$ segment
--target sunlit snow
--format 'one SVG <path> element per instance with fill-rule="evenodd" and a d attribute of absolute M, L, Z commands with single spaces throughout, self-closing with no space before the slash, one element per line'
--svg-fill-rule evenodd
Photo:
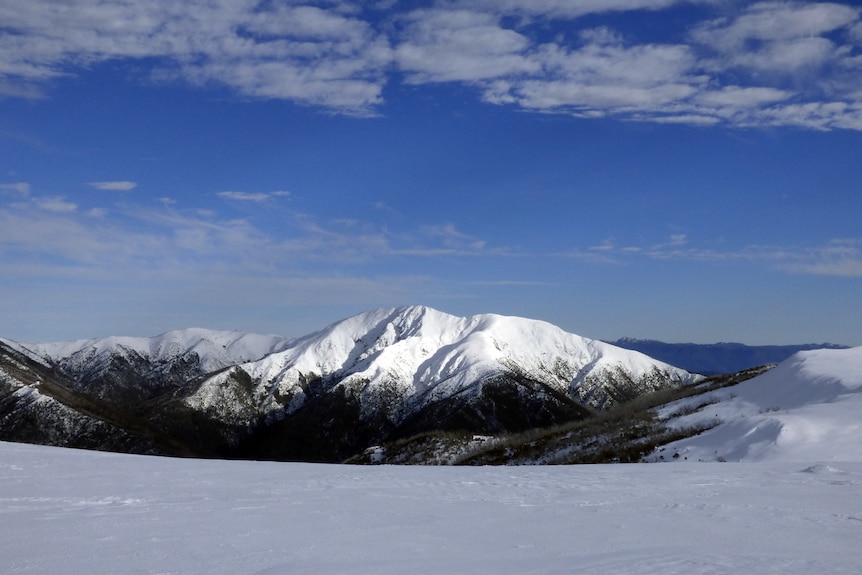
<path fill-rule="evenodd" d="M 3 573 L 112 574 L 116 573 L 299 574 L 424 574 L 451 573 L 490 574 L 556 573 L 619 574 L 859 573 L 862 556 L 862 463 L 729 463 L 649 464 L 510 468 L 380 467 L 168 459 L 0 443 L 0 553 Z"/>

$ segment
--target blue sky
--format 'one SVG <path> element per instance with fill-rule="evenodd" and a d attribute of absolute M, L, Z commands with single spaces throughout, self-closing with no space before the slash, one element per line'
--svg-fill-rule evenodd
<path fill-rule="evenodd" d="M 696 342 L 737 341 L 750 344 L 820 342 L 862 345 L 862 12 L 852 3 L 638 0 L 442 0 L 438 2 L 164 1 L 0 1 L 0 336 L 29 342 L 115 335 L 150 335 L 189 326 L 301 335 L 373 307 L 421 303 L 458 315 L 489 312 L 543 319 L 586 337 L 609 339 L 625 336 Z"/>

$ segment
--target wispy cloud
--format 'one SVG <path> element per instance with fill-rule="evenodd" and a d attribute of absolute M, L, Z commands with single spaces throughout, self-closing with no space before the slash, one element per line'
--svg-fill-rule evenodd
<path fill-rule="evenodd" d="M 0 207 L 0 249 L 5 256 L 57 263 L 59 268 L 95 266 L 120 273 L 131 266 L 137 271 L 169 269 L 173 266 L 204 269 L 226 266 L 236 270 L 236 274 L 278 274 L 280 270 L 301 270 L 306 264 L 310 270 L 323 262 L 335 265 L 380 261 L 390 257 L 476 254 L 484 249 L 485 242 L 448 224 L 416 226 L 420 232 L 394 234 L 378 223 L 355 220 L 320 221 L 312 215 L 286 211 L 277 232 L 265 229 L 250 219 L 221 217 L 215 210 L 179 209 L 175 201 L 163 197 L 157 207 L 134 204 L 115 206 L 110 212 L 103 207 L 83 208 L 59 196 L 32 196 Z M 236 196 L 238 192 L 229 194 L 228 199 L 256 202 L 288 195 L 286 191 L 266 193 L 263 198 Z"/>
<path fill-rule="evenodd" d="M 254 192 L 232 191 L 223 191 L 216 194 L 221 198 L 229 200 L 245 202 L 263 202 L 270 199 L 277 198 L 288 198 L 291 196 L 290 192 L 283 191 L 267 192 Z"/>
<path fill-rule="evenodd" d="M 14 193 L 14 194 L 25 198 L 29 196 L 30 192 L 30 184 L 26 182 L 18 182 L 16 183 L 12 183 L 0 184 L 0 193 Z"/>
<path fill-rule="evenodd" d="M 487 246 L 485 241 L 466 233 L 459 231 L 453 223 L 446 223 L 448 224 L 429 226 L 423 226 L 419 229 L 425 236 L 440 240 L 445 248 L 458 251 L 476 251 L 481 250 Z"/>
<path fill-rule="evenodd" d="M 604 252 L 613 251 L 615 248 L 614 241 L 611 239 L 605 239 L 601 244 L 589 247 L 589 251 L 600 252 Z"/>
<path fill-rule="evenodd" d="M 77 211 L 78 206 L 71 202 L 66 201 L 63 197 L 49 197 L 39 198 L 34 200 L 35 205 L 44 210 L 57 213 L 65 213 Z"/>
<path fill-rule="evenodd" d="M 99 190 L 114 191 L 131 191 L 137 187 L 137 183 L 132 181 L 99 181 L 97 182 L 89 182 L 90 186 Z"/>
<path fill-rule="evenodd" d="M 780 264 L 782 268 L 789 272 L 810 275 L 838 276 L 847 277 L 862 277 L 862 237 L 852 239 L 834 239 L 828 245 L 810 248 Z"/>
<path fill-rule="evenodd" d="M 724 263 L 741 262 L 764 266 L 786 273 L 829 276 L 862 277 L 862 238 L 834 239 L 820 245 L 782 246 L 754 245 L 733 249 L 720 249 L 693 245 L 686 234 L 676 234 L 669 237 L 667 241 L 650 246 L 628 246 L 619 248 L 607 242 L 586 252 L 575 251 L 561 255 L 594 262 L 621 263 L 631 258 L 708 263 Z"/>

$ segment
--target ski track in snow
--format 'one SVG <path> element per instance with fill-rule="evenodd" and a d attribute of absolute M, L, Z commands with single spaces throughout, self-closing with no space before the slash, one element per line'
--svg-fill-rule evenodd
<path fill-rule="evenodd" d="M 508 574 L 739 574 L 859 574 L 862 562 L 862 462 L 799 462 L 650 464 L 543 467 L 374 467 L 157 458 L 0 443 L 0 573 L 114 574 L 118 573 L 297 574 L 429 574 L 433 573 Z"/>

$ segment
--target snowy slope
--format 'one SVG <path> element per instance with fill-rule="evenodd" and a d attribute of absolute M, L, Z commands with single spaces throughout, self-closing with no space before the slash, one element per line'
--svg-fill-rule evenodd
<path fill-rule="evenodd" d="M 0 443 L 0 573 L 103 575 L 122 573 L 292 575 L 304 574 L 397 575 L 471 575 L 550 574 L 617 575 L 858 574 L 862 561 L 862 462 L 827 465 L 811 461 L 796 463 L 657 465 L 601 465 L 545 467 L 373 467 L 157 458 Z"/>
<path fill-rule="evenodd" d="M 49 365 L 47 361 L 15 342 L 0 339 L 0 437 L 7 440 L 85 448 L 152 453 L 158 452 L 147 437 L 139 436 L 94 415 L 93 402 L 76 402 L 87 407 L 83 411 L 69 405 L 76 403 L 74 394 L 67 391 L 68 382 Z"/>
<path fill-rule="evenodd" d="M 390 309 L 378 309 L 351 317 L 296 341 L 282 351 L 239 366 L 253 381 L 255 399 L 268 410 L 296 411 L 306 403 L 315 382 L 348 390 L 358 395 L 365 413 L 386 409 L 390 419 L 396 422 L 429 404 L 461 394 L 474 396 L 482 391 L 481 383 L 501 374 L 516 375 L 541 382 L 552 389 L 598 409 L 614 402 L 612 386 L 639 393 L 669 385 L 681 385 L 694 381 L 697 376 L 634 352 L 571 334 L 543 321 L 487 314 L 460 318 L 423 306 Z M 209 380 L 188 402 L 202 409 L 225 405 L 224 396 L 227 381 L 236 374 L 224 373 Z"/>
<path fill-rule="evenodd" d="M 716 394 L 714 398 L 717 402 L 676 421 L 679 425 L 707 421 L 722 421 L 720 425 L 698 436 L 668 445 L 666 449 L 689 459 L 744 461 L 776 460 L 791 461 L 816 460 L 829 461 L 862 460 L 862 347 L 840 350 L 820 350 L 799 352 L 767 373 Z M 678 411 L 681 404 L 672 404 L 665 409 L 666 414 Z M 688 403 L 702 402 L 704 398 L 692 398 Z"/>

